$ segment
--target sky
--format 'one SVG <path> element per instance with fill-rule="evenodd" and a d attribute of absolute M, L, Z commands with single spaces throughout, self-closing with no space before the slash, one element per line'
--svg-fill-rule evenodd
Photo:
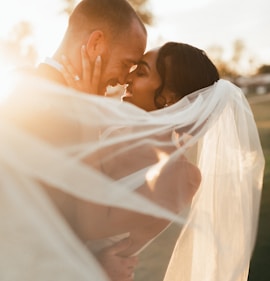
<path fill-rule="evenodd" d="M 152 12 L 156 15 L 155 29 L 164 37 L 164 41 L 173 40 L 189 43 L 198 47 L 205 49 L 214 45 L 219 45 L 229 53 L 235 40 L 239 39 L 244 42 L 249 53 L 254 56 L 263 63 L 270 63 L 270 38 L 269 34 L 270 26 L 270 4 L 269 0 L 188 0 L 184 1 L 178 0 L 169 0 L 163 1 L 151 0 Z"/>
<path fill-rule="evenodd" d="M 148 48 L 155 47 L 166 41 L 178 41 L 187 43 L 206 50 L 212 46 L 217 45 L 223 48 L 229 57 L 234 41 L 239 39 L 243 41 L 248 54 L 256 59 L 260 64 L 270 64 L 270 38 L 269 34 L 270 26 L 270 4 L 269 0 L 165 0 L 149 0 L 148 8 L 151 10 L 155 18 L 153 26 L 148 28 Z M 53 54 L 61 40 L 65 30 L 67 22 L 67 17 L 60 13 L 64 3 L 60 0 L 0 0 L 1 7 L 0 14 L 0 40 L 6 37 L 15 23 L 23 20 L 28 21 L 33 25 L 34 39 L 34 44 L 37 46 L 40 59 Z"/>

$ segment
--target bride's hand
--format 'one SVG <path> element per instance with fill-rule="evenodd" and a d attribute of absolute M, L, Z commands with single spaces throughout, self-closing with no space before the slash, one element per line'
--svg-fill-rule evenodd
<path fill-rule="evenodd" d="M 101 57 L 97 56 L 95 63 L 92 69 L 86 49 L 85 44 L 81 49 L 82 69 L 82 73 L 81 77 L 77 74 L 67 57 L 64 54 L 62 57 L 62 63 L 63 67 L 61 72 L 64 77 L 66 81 L 68 86 L 87 93 L 98 94 L 98 88 L 100 80 L 101 70 Z"/>
<path fill-rule="evenodd" d="M 106 248 L 105 248 L 95 255 L 99 262 L 109 277 L 111 281 L 134 281 L 134 272 L 135 268 L 138 263 L 138 256 L 121 256 L 121 252 L 127 250 L 130 246 L 132 242 L 130 238 L 126 238 L 121 240 L 115 244 Z"/>

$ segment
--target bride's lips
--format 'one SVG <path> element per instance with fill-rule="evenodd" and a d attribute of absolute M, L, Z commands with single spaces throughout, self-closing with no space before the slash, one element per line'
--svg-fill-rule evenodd
<path fill-rule="evenodd" d="M 132 99 L 132 94 L 129 88 L 128 87 L 122 97 L 122 100 L 125 101 L 131 101 Z"/>

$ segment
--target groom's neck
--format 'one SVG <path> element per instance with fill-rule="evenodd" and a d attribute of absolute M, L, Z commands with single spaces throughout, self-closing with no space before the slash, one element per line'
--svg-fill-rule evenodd
<path fill-rule="evenodd" d="M 79 75 L 81 74 L 81 46 L 74 43 L 72 46 L 67 46 L 65 42 L 65 40 L 59 47 L 53 56 L 53 59 L 62 64 L 63 63 L 62 56 L 64 55 L 68 60 L 72 66 L 75 72 Z"/>

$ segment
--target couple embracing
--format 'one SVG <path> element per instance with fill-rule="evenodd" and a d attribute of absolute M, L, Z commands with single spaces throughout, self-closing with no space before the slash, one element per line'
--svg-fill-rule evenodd
<path fill-rule="evenodd" d="M 147 36 L 145 27 L 126 0 L 82 0 L 70 16 L 68 27 L 61 44 L 53 56 L 38 66 L 37 75 L 57 83 L 49 83 L 37 77 L 25 78 L 3 106 L 3 120 L 11 126 L 2 126 L 3 134 L 7 136 L 17 136 L 15 143 L 4 142 L 6 153 L 19 150 L 21 143 L 27 145 L 26 153 L 10 164 L 3 158 L 2 168 L 8 167 L 3 187 L 11 185 L 29 215 L 12 213 L 14 220 L 22 231 L 17 241 L 19 245 L 6 254 L 6 264 L 18 271 L 14 278 L 6 271 L 6 280 L 17 280 L 22 273 L 30 280 L 51 280 L 58 274 L 57 280 L 133 280 L 139 252 L 146 247 L 173 222 L 184 224 L 167 267 L 165 280 L 247 280 L 248 266 L 255 240 L 264 161 L 256 127 L 251 111 L 241 90 L 229 82 L 221 79 L 216 68 L 204 51 L 185 43 L 169 42 L 158 48 L 145 53 Z M 104 96 L 108 85 L 127 85 L 122 103 Z M 23 245 L 28 245 L 25 259 L 15 251 L 25 250 Z M 27 190 L 25 199 L 20 193 L 20 186 Z M 13 230 L 3 223 L 7 230 L 4 238 Z M 22 161 L 27 154 L 32 161 Z M 33 221 L 30 214 L 31 209 L 35 214 Z M 18 87 L 23 94 L 18 97 Z M 18 107 L 17 98 L 22 102 Z"/>

